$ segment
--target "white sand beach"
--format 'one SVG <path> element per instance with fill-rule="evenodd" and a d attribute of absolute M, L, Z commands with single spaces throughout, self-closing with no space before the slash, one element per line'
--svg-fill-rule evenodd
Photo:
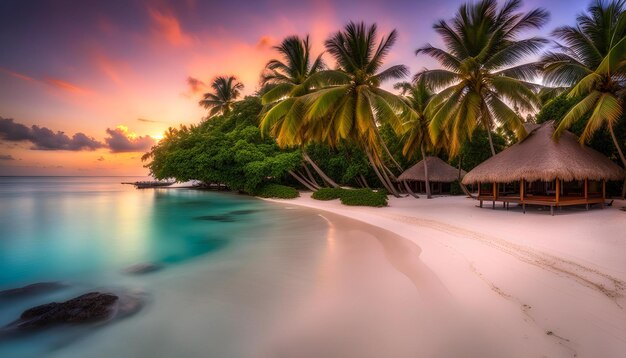
<path fill-rule="evenodd" d="M 394 294 L 407 299 L 394 300 L 394 304 L 417 308 L 398 318 L 399 307 L 389 307 L 389 316 L 379 316 L 381 327 L 397 325 L 412 326 L 412 330 L 396 330 L 403 336 L 392 339 L 395 346 L 402 340 L 411 341 L 420 351 L 389 350 L 397 357 L 411 356 L 428 357 L 623 357 L 626 347 L 626 212 L 619 210 L 626 202 L 616 200 L 612 206 L 601 210 L 567 209 L 550 216 L 549 212 L 533 209 L 524 214 L 517 208 L 507 211 L 502 209 L 476 208 L 476 201 L 463 197 L 441 197 L 433 199 L 390 198 L 389 207 L 383 208 L 347 207 L 337 201 L 316 201 L 304 192 L 300 198 L 292 200 L 273 200 L 286 206 L 303 206 L 345 216 L 391 232 L 407 240 L 403 242 L 379 240 L 391 270 L 372 275 L 371 280 L 382 296 L 391 287 L 395 287 Z M 409 285 L 400 290 L 392 283 L 399 278 L 398 272 Z M 362 341 L 366 353 L 368 344 L 380 347 L 381 343 Z M 309 356 L 323 356 L 319 350 Z M 301 320 L 315 319 L 314 315 Z"/>

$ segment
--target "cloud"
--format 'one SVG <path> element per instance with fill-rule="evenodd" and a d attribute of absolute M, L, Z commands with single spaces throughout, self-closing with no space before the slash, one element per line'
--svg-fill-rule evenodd
<path fill-rule="evenodd" d="M 14 71 L 8 70 L 10 69 L 2 68 L 0 66 L 0 72 L 3 72 L 9 75 L 22 80 L 29 82 L 38 82 L 33 78 L 24 74 L 19 73 Z"/>
<path fill-rule="evenodd" d="M 102 156 L 101 156 L 97 158 L 97 161 L 105 161 L 105 158 Z"/>
<path fill-rule="evenodd" d="M 206 84 L 202 81 L 196 78 L 189 76 L 187 79 L 187 83 L 190 90 L 193 94 L 197 93 L 203 90 L 206 86 Z"/>
<path fill-rule="evenodd" d="M 107 128 L 106 132 L 110 136 L 104 139 L 111 152 L 143 152 L 149 150 L 152 146 L 156 144 L 156 140 L 148 135 L 142 136 L 137 136 L 136 134 L 129 132 L 127 127 L 123 126 L 119 126 L 114 129 Z"/>
<path fill-rule="evenodd" d="M 137 120 L 141 122 L 154 123 L 164 123 L 164 122 L 156 120 L 147 119 L 143 118 L 137 118 Z"/>
<path fill-rule="evenodd" d="M 25 74 L 16 72 L 5 68 L 0 67 L 0 71 L 9 75 L 27 82 L 43 84 L 49 86 L 74 94 L 79 95 L 83 95 L 88 93 L 89 91 L 76 85 L 61 79 L 50 77 L 45 77 L 41 79 L 34 78 Z"/>
<path fill-rule="evenodd" d="M 17 141 L 30 140 L 32 139 L 31 130 L 30 128 L 22 124 L 14 122 L 14 119 L 4 118 L 0 117 L 0 138 L 9 141 Z"/>
<path fill-rule="evenodd" d="M 3 160 L 12 161 L 16 159 L 11 155 L 6 155 L 0 154 L 0 160 Z"/>
<path fill-rule="evenodd" d="M 80 95 L 84 95 L 88 91 L 78 86 L 68 82 L 60 79 L 47 77 L 43 81 L 48 84 L 64 91 L 69 92 L 73 94 Z"/>
<path fill-rule="evenodd" d="M 270 47 L 270 45 L 276 42 L 272 37 L 267 35 L 262 35 L 257 43 L 257 49 L 264 49 Z"/>
<path fill-rule="evenodd" d="M 55 132 L 45 127 L 34 125 L 30 128 L 20 123 L 14 122 L 14 120 L 0 117 L 0 140 L 16 142 L 17 141 L 30 141 L 34 146 L 30 149 L 39 150 L 67 150 L 71 151 L 90 150 L 94 150 L 105 146 L 104 144 L 80 132 L 75 134 L 71 137 L 60 131 Z"/>
<path fill-rule="evenodd" d="M 155 9 L 149 9 L 149 14 L 153 21 L 157 32 L 159 36 L 165 38 L 172 46 L 190 46 L 193 42 L 193 38 L 182 31 L 179 20 L 171 14 L 162 12 Z"/>

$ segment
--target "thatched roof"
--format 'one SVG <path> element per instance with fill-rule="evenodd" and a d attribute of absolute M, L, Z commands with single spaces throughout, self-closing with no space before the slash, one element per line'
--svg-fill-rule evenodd
<path fill-rule="evenodd" d="M 553 139 L 554 127 L 554 122 L 550 121 L 540 125 L 527 126 L 528 135 L 525 139 L 515 144 L 480 164 L 467 174 L 463 179 L 464 184 L 479 182 L 498 182 L 502 183 L 518 181 L 522 179 L 529 181 L 551 181 L 557 178 L 567 181 L 588 179 L 593 180 L 619 180 L 624 178 L 625 174 L 624 170 L 600 153 L 586 146 L 581 145 L 575 135 L 567 131 L 563 132 L 558 141 Z"/>
<path fill-rule="evenodd" d="M 438 157 L 429 156 L 425 159 L 428 167 L 429 179 L 430 182 L 452 182 L 458 179 L 458 169 L 451 166 Z M 402 173 L 398 178 L 398 181 L 425 181 L 424 168 L 423 160 L 422 160 Z M 461 176 L 465 175 L 465 171 L 461 170 Z"/>

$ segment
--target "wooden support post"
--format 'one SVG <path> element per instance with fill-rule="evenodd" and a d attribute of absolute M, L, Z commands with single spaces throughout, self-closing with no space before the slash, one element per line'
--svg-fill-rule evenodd
<path fill-rule="evenodd" d="M 481 195 L 481 184 L 482 183 L 478 182 L 478 197 L 482 196 Z"/>
<path fill-rule="evenodd" d="M 556 178 L 556 203 L 557 207 L 559 203 L 560 193 L 561 187 L 559 178 Z"/>
<path fill-rule="evenodd" d="M 601 208 L 604 208 L 605 204 L 606 196 L 606 180 L 603 180 L 602 183 L 602 194 L 603 202 L 602 200 Z"/>
<path fill-rule="evenodd" d="M 525 180 L 523 179 L 521 180 L 520 189 L 520 201 L 524 202 L 525 188 Z"/>
<path fill-rule="evenodd" d="M 497 197 L 497 184 L 494 182 L 492 186 L 493 188 L 493 196 L 492 209 L 495 209 L 495 205 Z"/>
<path fill-rule="evenodd" d="M 588 179 L 585 179 L 584 182 L 584 197 L 585 201 L 588 201 Z"/>

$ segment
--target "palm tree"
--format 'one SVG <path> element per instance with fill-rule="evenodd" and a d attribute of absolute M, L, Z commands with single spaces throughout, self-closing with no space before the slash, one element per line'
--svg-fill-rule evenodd
<path fill-rule="evenodd" d="M 311 62 L 311 48 L 308 34 L 304 39 L 294 36 L 287 37 L 279 45 L 274 47 L 282 56 L 284 60 L 272 59 L 267 63 L 261 81 L 264 88 L 262 102 L 266 106 L 266 110 L 261 114 L 260 129 L 264 132 L 270 132 L 276 140 L 277 144 L 282 147 L 299 146 L 304 158 L 325 182 L 334 187 L 340 186 L 326 175 L 310 157 L 304 148 L 307 142 L 305 126 L 303 125 L 301 108 L 302 104 L 298 102 L 298 98 L 314 90 L 316 83 L 312 80 L 312 76 L 325 68 L 321 53 Z M 309 174 L 309 179 L 314 183 L 313 177 Z M 305 164 L 305 169 L 309 171 Z"/>
<path fill-rule="evenodd" d="M 377 25 L 366 26 L 363 22 L 359 23 L 349 22 L 343 30 L 337 32 L 325 41 L 325 48 L 337 62 L 337 69 L 322 71 L 313 77 L 329 85 L 303 97 L 303 102 L 305 106 L 304 117 L 307 127 L 308 136 L 335 147 L 345 140 L 351 141 L 364 150 L 374 170 L 382 184 L 394 195 L 399 195 L 389 176 L 392 172 L 384 165 L 382 151 L 386 151 L 388 156 L 393 159 L 380 135 L 379 124 L 390 123 L 396 132 L 400 132 L 402 125 L 402 114 L 408 112 L 408 107 L 398 96 L 380 88 L 381 83 L 387 80 L 397 79 L 408 75 L 408 68 L 403 65 L 396 65 L 380 71 L 384 59 L 397 39 L 397 33 L 394 29 L 387 37 L 383 36 L 377 45 Z"/>
<path fill-rule="evenodd" d="M 406 157 L 410 158 L 415 157 L 418 147 L 422 158 L 424 166 L 425 182 L 427 198 L 431 199 L 431 190 L 429 180 L 428 167 L 426 161 L 426 148 L 433 148 L 434 144 L 429 135 L 428 129 L 430 121 L 426 114 L 425 110 L 430 100 L 434 94 L 423 79 L 414 84 L 407 82 L 401 82 L 394 85 L 394 88 L 400 90 L 405 100 L 410 108 L 415 114 L 409 120 L 404 123 L 405 130 L 403 138 L 404 145 L 402 151 Z"/>
<path fill-rule="evenodd" d="M 428 44 L 416 50 L 416 54 L 426 54 L 437 60 L 444 69 L 425 70 L 417 75 L 416 79 L 424 78 L 434 89 L 442 89 L 430 102 L 427 109 L 431 116 L 430 133 L 434 140 L 439 141 L 444 133 L 450 136 L 449 150 L 451 155 L 458 154 L 461 144 L 470 138 L 476 127 L 481 126 L 488 131 L 491 153 L 495 155 L 491 131 L 498 126 L 502 126 L 514 132 L 518 138 L 523 138 L 526 134 L 521 117 L 508 105 L 515 105 L 523 111 L 533 111 L 541 104 L 534 91 L 539 87 L 530 82 L 540 70 L 538 63 L 520 63 L 527 55 L 536 54 L 547 41 L 540 37 L 518 38 L 521 32 L 542 27 L 548 20 L 549 14 L 544 9 L 534 9 L 526 13 L 520 12 L 521 0 L 509 0 L 499 9 L 496 0 L 483 0 L 476 3 L 463 4 L 450 22 L 441 19 L 433 27 L 442 38 L 447 49 L 438 48 Z"/>
<path fill-rule="evenodd" d="M 204 108 L 209 109 L 209 118 L 219 114 L 225 115 L 229 113 L 244 87 L 235 76 L 218 76 L 212 81 L 211 86 L 213 92 L 204 93 L 202 100 L 198 103 Z"/>
<path fill-rule="evenodd" d="M 553 30 L 553 36 L 564 42 L 557 44 L 557 52 L 547 52 L 542 58 L 545 74 L 544 81 L 551 85 L 570 87 L 568 96 L 582 98 L 562 119 L 555 132 L 557 139 L 563 131 L 584 118 L 587 113 L 591 113 L 580 138 L 581 143 L 587 142 L 599 128 L 606 126 L 624 167 L 626 168 L 626 159 L 614 132 L 614 127 L 624 113 L 624 99 L 626 95 L 626 21 L 625 2 L 614 0 L 608 3 L 598 0 L 589 5 L 588 13 L 579 15 L 577 19 L 577 26 L 563 26 Z M 622 196 L 626 193 L 626 183 L 625 181 Z"/>

